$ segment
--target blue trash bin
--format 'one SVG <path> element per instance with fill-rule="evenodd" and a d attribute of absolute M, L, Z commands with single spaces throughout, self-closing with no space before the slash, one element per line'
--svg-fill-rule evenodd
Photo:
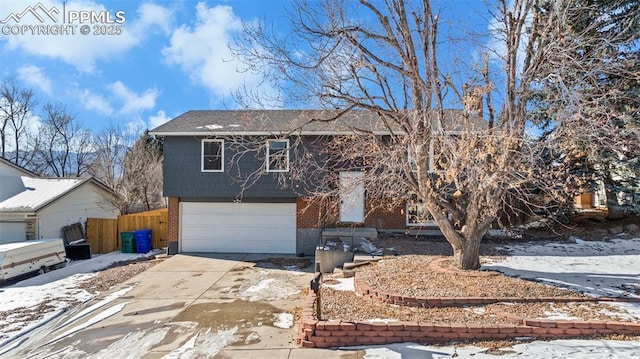
<path fill-rule="evenodd" d="M 138 230 L 133 232 L 134 239 L 136 248 L 136 253 L 148 253 L 151 249 L 151 234 L 152 230 L 146 229 Z"/>

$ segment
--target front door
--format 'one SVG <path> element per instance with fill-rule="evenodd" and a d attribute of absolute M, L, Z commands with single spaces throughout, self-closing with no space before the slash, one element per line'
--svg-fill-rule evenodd
<path fill-rule="evenodd" d="M 340 192 L 340 222 L 360 223 L 364 222 L 364 209 L 365 195 L 363 179 L 363 172 L 339 172 Z"/>

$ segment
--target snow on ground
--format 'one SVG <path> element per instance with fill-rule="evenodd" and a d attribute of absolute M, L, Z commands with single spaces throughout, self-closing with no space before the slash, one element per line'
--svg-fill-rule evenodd
<path fill-rule="evenodd" d="M 626 239 L 616 238 L 608 241 L 585 241 L 577 243 L 554 243 L 504 246 L 511 254 L 501 260 L 483 265 L 483 269 L 499 271 L 507 275 L 522 278 L 531 279 L 595 296 L 616 296 L 639 297 L 640 287 L 640 238 Z"/>
<path fill-rule="evenodd" d="M 26 332 L 58 315 L 72 305 L 92 299 L 95 296 L 80 288 L 80 284 L 94 276 L 96 272 L 118 262 L 129 261 L 147 256 L 147 254 L 113 252 L 107 254 L 95 256 L 91 259 L 68 262 L 66 267 L 48 272 L 19 282 L 0 289 L 0 340 L 1 347 Z"/>
<path fill-rule="evenodd" d="M 241 287 L 240 297 L 245 300 L 254 301 L 272 300 L 285 299 L 300 292 L 300 289 L 285 276 L 279 275 L 272 276 L 272 272 L 266 271 L 260 271 L 260 278 L 256 281 L 251 281 Z"/>
<path fill-rule="evenodd" d="M 520 244 L 502 247 L 510 252 L 510 255 L 483 265 L 483 269 L 499 271 L 513 277 L 532 279 L 596 296 L 613 296 L 640 297 L 640 238 L 626 238 L 619 237 L 604 241 L 585 241 L 575 237 L 571 243 Z M 579 358 L 597 359 L 604 358 L 640 358 L 640 341 L 592 340 L 554 340 L 552 341 L 534 341 L 491 352 L 486 349 L 472 346 L 454 347 L 431 347 L 410 343 L 405 343 L 371 347 L 356 347 L 342 348 L 349 350 L 365 350 L 364 358 L 386 359 L 401 358 L 499 358 L 503 359 Z M 640 303 L 611 303 L 617 307 L 629 312 L 628 320 L 640 320 Z M 549 313 L 549 315 L 564 319 L 570 318 L 564 313 Z M 333 286 L 343 286 L 342 282 Z"/>
<path fill-rule="evenodd" d="M 515 345 L 509 348 L 504 348 L 492 351 L 486 349 L 473 346 L 456 347 L 450 346 L 437 347 L 420 345 L 415 343 L 404 343 L 370 347 L 350 347 L 349 350 L 364 350 L 366 354 L 362 357 L 366 359 L 435 358 L 453 358 L 462 359 L 466 358 L 481 359 L 537 359 L 558 358 L 603 359 L 623 359 L 640 358 L 640 346 L 638 342 L 609 340 L 555 340 L 546 342 L 538 341 Z"/>
<path fill-rule="evenodd" d="M 89 320 L 82 324 L 72 328 L 59 335 L 50 342 L 46 344 L 49 344 L 59 340 L 71 335 L 79 331 L 95 324 L 105 319 L 118 313 L 124 309 L 128 302 L 123 303 L 119 303 L 113 307 L 109 308 L 104 311 L 93 317 Z"/>
<path fill-rule="evenodd" d="M 280 313 L 276 315 L 276 319 L 273 324 L 273 326 L 278 328 L 287 329 L 293 327 L 294 323 L 294 318 L 293 314 L 289 313 Z"/>
<path fill-rule="evenodd" d="M 233 328 L 228 330 L 212 332 L 210 328 L 206 330 L 202 330 L 195 335 L 182 346 L 164 356 L 163 359 L 176 359 L 207 358 L 214 357 L 221 349 L 234 342 L 234 335 L 238 328 Z"/>
<path fill-rule="evenodd" d="M 339 278 L 331 279 L 332 281 L 334 280 L 338 282 L 336 284 L 332 284 L 329 282 L 325 282 L 322 284 L 325 288 L 326 287 L 330 288 L 334 290 L 345 291 L 355 291 L 354 278 L 350 278 Z"/>

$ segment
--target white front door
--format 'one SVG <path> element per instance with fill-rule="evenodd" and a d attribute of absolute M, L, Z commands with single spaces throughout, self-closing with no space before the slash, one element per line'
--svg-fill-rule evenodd
<path fill-rule="evenodd" d="M 340 196 L 340 222 L 345 222 L 360 223 L 364 222 L 364 213 L 365 193 L 362 172 L 339 172 Z"/>

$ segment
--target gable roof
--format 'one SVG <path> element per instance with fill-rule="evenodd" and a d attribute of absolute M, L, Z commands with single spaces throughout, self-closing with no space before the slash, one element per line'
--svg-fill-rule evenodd
<path fill-rule="evenodd" d="M 376 134 L 390 134 L 391 132 L 374 112 L 363 110 L 352 110 L 342 114 L 338 120 L 330 121 L 341 113 L 337 110 L 194 110 L 189 111 L 150 131 L 151 135 L 172 136 L 238 135 L 264 135 L 285 134 L 294 132 L 303 135 L 348 135 L 358 131 L 372 132 Z M 456 123 L 456 118 L 462 116 L 463 110 L 445 110 L 446 122 L 450 124 Z M 398 128 L 392 128 L 394 133 L 400 134 L 403 132 Z"/>
<path fill-rule="evenodd" d="M 25 190 L 1 202 L 0 203 L 0 213 L 32 213 L 38 211 L 79 187 L 86 183 L 93 183 L 106 190 L 112 192 L 107 188 L 92 178 L 34 178 L 26 176 L 21 177 Z"/>
<path fill-rule="evenodd" d="M 30 171 L 25 168 L 14 163 L 4 158 L 0 157 L 0 169 L 1 169 L 3 165 L 9 167 L 18 171 L 29 177 L 37 177 L 39 176 L 35 173 Z M 3 171 L 0 171 L 0 175 L 3 175 Z"/>

